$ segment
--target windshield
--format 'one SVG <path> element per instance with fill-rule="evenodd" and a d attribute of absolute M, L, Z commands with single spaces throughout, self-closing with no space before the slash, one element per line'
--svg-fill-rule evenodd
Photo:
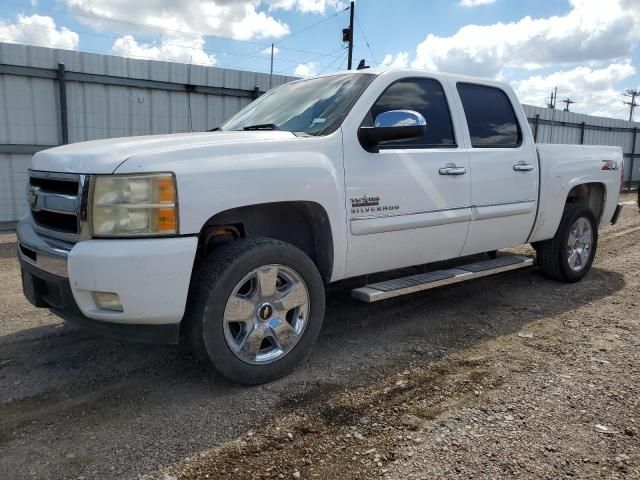
<path fill-rule="evenodd" d="M 271 129 L 289 131 L 297 134 L 324 135 L 336 130 L 354 103 L 375 76 L 371 74 L 344 74 L 291 82 L 276 88 L 262 96 L 240 111 L 219 128 L 224 131 L 239 130 Z"/>

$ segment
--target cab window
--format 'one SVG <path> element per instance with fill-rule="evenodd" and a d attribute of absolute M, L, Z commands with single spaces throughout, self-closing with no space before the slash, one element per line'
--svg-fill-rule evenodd
<path fill-rule="evenodd" d="M 451 117 L 447 101 L 442 86 L 437 80 L 425 78 L 411 78 L 397 81 L 390 85 L 377 100 L 365 118 L 362 126 L 373 126 L 376 117 L 381 113 L 392 110 L 413 110 L 422 114 L 427 122 L 426 134 L 421 138 L 415 139 L 386 142 L 379 147 L 384 148 L 419 148 L 456 147 L 455 139 Z"/>
<path fill-rule="evenodd" d="M 472 147 L 477 148 L 512 148 L 520 146 L 522 142 L 522 134 L 510 101 L 504 91 L 498 88 L 481 85 L 462 83 L 458 83 L 457 87 L 464 110 L 470 134 Z"/>

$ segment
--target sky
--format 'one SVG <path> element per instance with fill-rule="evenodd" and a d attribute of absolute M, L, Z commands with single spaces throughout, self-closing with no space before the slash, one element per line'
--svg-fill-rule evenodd
<path fill-rule="evenodd" d="M 362 58 L 371 66 L 407 67 L 495 78 L 510 83 L 523 103 L 545 106 L 551 91 L 558 87 L 558 101 L 568 98 L 574 101 L 570 111 L 627 119 L 629 108 L 623 104 L 622 92 L 627 89 L 640 90 L 640 0 L 360 0 L 355 3 L 354 65 Z M 298 76 L 310 76 L 346 68 L 346 50 L 342 40 L 342 30 L 349 22 L 348 2 L 340 0 L 50 0 L 0 0 L 0 41 L 144 58 L 166 60 L 264 72 L 269 72 L 272 43 L 274 52 L 274 73 Z"/>

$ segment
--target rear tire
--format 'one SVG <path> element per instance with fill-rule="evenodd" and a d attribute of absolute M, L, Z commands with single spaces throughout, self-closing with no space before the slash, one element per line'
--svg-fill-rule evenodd
<path fill-rule="evenodd" d="M 557 231 L 553 238 L 536 244 L 537 257 L 539 268 L 546 277 L 556 280 L 569 283 L 580 281 L 589 272 L 596 253 L 598 237 L 597 222 L 592 212 L 589 208 L 576 204 L 567 204 Z"/>
<path fill-rule="evenodd" d="M 324 285 L 316 267 L 309 257 L 295 246 L 270 238 L 245 238 L 220 246 L 201 263 L 194 275 L 190 303 L 185 317 L 187 332 L 193 353 L 199 361 L 214 368 L 229 380 L 246 385 L 265 383 L 286 375 L 306 360 L 321 329 L 325 308 Z"/>

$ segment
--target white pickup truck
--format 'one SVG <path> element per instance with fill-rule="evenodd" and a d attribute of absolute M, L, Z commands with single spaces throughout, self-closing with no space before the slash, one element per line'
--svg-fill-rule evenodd
<path fill-rule="evenodd" d="M 233 381 L 252 385 L 280 377 L 304 361 L 320 331 L 325 311 L 325 285 L 357 276 L 361 281 L 352 296 L 369 302 L 531 265 L 533 258 L 495 253 L 499 249 L 531 242 L 537 252 L 537 265 L 547 277 L 564 282 L 579 281 L 589 270 L 596 252 L 599 227 L 617 221 L 623 155 L 618 147 L 535 145 L 525 114 L 511 88 L 496 81 L 412 70 L 346 72 L 292 82 L 269 91 L 212 132 L 109 139 L 67 145 L 36 153 L 31 163 L 28 193 L 30 212 L 17 226 L 18 246 L 25 294 L 34 305 L 48 308 L 63 318 L 109 334 L 144 342 L 175 343 L 183 339 L 199 358 Z M 370 274 L 423 264 L 422 273 L 366 284 Z M 428 264 L 455 259 L 455 267 L 436 269 Z"/>

